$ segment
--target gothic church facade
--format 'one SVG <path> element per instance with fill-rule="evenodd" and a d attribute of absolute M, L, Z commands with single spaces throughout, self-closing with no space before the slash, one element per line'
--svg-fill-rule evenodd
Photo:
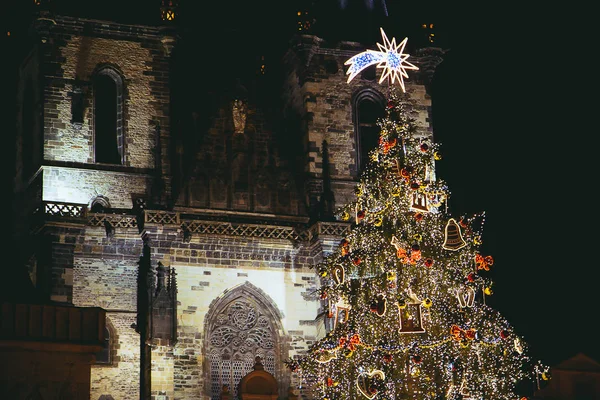
<path fill-rule="evenodd" d="M 348 83 L 344 61 L 366 48 L 358 42 L 331 42 L 302 31 L 291 39 L 283 56 L 276 108 L 267 105 L 258 94 L 261 90 L 260 81 L 237 80 L 205 106 L 186 114 L 186 97 L 173 84 L 179 33 L 168 26 L 131 25 L 109 21 L 40 13 L 34 23 L 35 45 L 19 71 L 16 172 L 15 183 L 19 224 L 17 239 L 32 282 L 52 302 L 83 307 L 100 307 L 106 311 L 105 343 L 91 368 L 90 399 L 218 399 L 225 384 L 236 397 L 239 380 L 252 369 L 256 355 L 278 382 L 280 398 L 301 393 L 298 376 L 285 368 L 284 360 L 301 354 L 331 327 L 328 303 L 316 295 L 320 279 L 313 267 L 337 246 L 352 222 L 337 219 L 334 210 L 354 196 L 356 180 L 370 148 L 378 143 L 376 120 L 386 105 L 386 84 L 378 84 L 379 71 L 370 70 Z M 438 49 L 418 49 L 410 60 L 420 68 L 406 82 L 407 92 L 418 105 L 418 122 L 422 136 L 431 136 L 431 101 L 427 87 L 440 56 Z"/>

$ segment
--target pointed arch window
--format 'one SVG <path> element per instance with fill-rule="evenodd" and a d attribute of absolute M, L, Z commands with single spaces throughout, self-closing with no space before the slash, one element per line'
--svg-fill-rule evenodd
<path fill-rule="evenodd" d="M 94 112 L 93 116 L 94 132 L 94 161 L 97 163 L 120 164 L 124 164 L 124 141 L 123 106 L 123 80 L 120 74 L 114 68 L 106 67 L 97 71 L 95 75 L 93 83 L 94 93 Z"/>
<path fill-rule="evenodd" d="M 384 117 L 384 99 L 381 94 L 372 90 L 364 90 L 356 95 L 354 99 L 353 106 L 356 145 L 357 153 L 357 175 L 363 171 L 369 160 L 369 152 L 378 146 L 380 128 L 377 123 L 379 119 Z"/>
<path fill-rule="evenodd" d="M 99 352 L 95 353 L 95 362 L 96 366 L 100 366 L 111 367 L 116 366 L 118 359 L 116 355 L 117 347 L 117 336 L 114 327 L 111 322 L 107 317 L 106 322 L 104 329 L 104 333 L 103 337 L 102 348 Z"/>
<path fill-rule="evenodd" d="M 213 309 L 208 317 L 206 349 L 211 400 L 219 400 L 224 385 L 228 386 L 235 399 L 239 399 L 238 394 L 238 384 L 245 375 L 253 370 L 256 356 L 260 356 L 263 361 L 264 369 L 276 377 L 280 376 L 281 372 L 278 367 L 282 364 L 279 352 L 279 338 L 273 313 L 269 306 L 245 290 L 235 291 L 236 295 L 223 299 Z"/>
<path fill-rule="evenodd" d="M 110 345 L 111 341 L 109 328 L 105 327 L 104 332 L 104 340 L 102 345 L 102 349 L 96 354 L 96 363 L 101 364 L 110 364 L 111 360 L 110 353 Z"/>

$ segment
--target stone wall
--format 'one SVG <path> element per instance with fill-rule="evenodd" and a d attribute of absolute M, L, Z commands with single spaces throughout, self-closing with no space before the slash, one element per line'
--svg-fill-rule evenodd
<path fill-rule="evenodd" d="M 107 312 L 107 324 L 112 325 L 111 338 L 111 362 L 107 364 L 92 364 L 91 371 L 91 380 L 90 399 L 97 399 L 104 395 L 111 395 L 114 399 L 133 400 L 139 400 L 140 380 L 140 337 L 133 327 L 136 321 L 136 314 L 132 312 L 116 311 Z"/>
<path fill-rule="evenodd" d="M 289 373 L 282 362 L 289 357 L 300 355 L 323 333 L 322 321 L 315 319 L 323 307 L 315 292 L 319 284 L 315 272 L 310 267 L 336 246 L 340 239 L 333 237 L 313 242 L 238 236 L 193 235 L 188 242 L 184 242 L 179 228 L 172 225 L 149 224 L 143 234 L 150 246 L 153 270 L 159 262 L 175 269 L 178 292 L 177 326 L 178 338 L 174 347 L 156 346 L 152 348 L 151 396 L 166 396 L 170 399 L 208 399 L 210 387 L 206 358 L 206 320 L 218 310 L 218 300 L 241 288 L 248 288 L 254 298 L 269 306 L 273 316 L 273 326 L 277 327 L 278 349 L 278 371 L 277 376 L 282 394 L 286 393 L 289 386 L 299 384 L 299 376 Z M 137 306 L 136 286 L 138 263 L 142 250 L 142 240 L 136 229 L 117 228 L 113 237 L 107 237 L 103 228 L 87 226 L 73 241 L 71 279 L 73 304 L 80 306 L 100 306 L 107 310 L 107 319 L 112 329 L 112 359 L 109 365 L 96 364 L 92 367 L 91 388 L 92 399 L 108 394 L 123 399 L 135 399 L 139 398 L 140 348 L 140 337 L 135 329 Z"/>
<path fill-rule="evenodd" d="M 189 244 L 174 242 L 168 254 L 162 248 L 166 242 L 161 242 L 161 248 L 154 249 L 154 253 L 163 255 L 162 262 L 176 269 L 178 288 L 178 342 L 173 351 L 174 360 L 174 398 L 207 398 L 210 388 L 204 354 L 207 315 L 219 311 L 210 308 L 217 299 L 241 286 L 250 285 L 258 292 L 257 298 L 277 308 L 272 312 L 280 316 L 280 321 L 273 321 L 273 325 L 283 327 L 278 333 L 280 344 L 279 362 L 303 351 L 316 336 L 316 316 L 320 305 L 313 293 L 316 288 L 315 274 L 309 267 L 313 261 L 308 248 L 283 240 L 268 240 L 256 238 L 199 236 L 193 238 Z M 278 376 L 280 383 L 290 385 L 289 375 L 281 363 Z M 288 387 L 281 387 L 283 394 Z"/>
<path fill-rule="evenodd" d="M 100 171 L 75 168 L 53 167 L 45 167 L 43 173 L 44 179 L 43 196 L 42 201 L 48 201 L 69 202 L 90 205 L 95 198 L 100 195 L 108 198 L 111 207 L 129 209 L 133 208 L 133 197 L 137 195 L 145 195 L 151 179 L 148 175 L 123 172 Z"/>
<path fill-rule="evenodd" d="M 57 17 L 46 42 L 41 46 L 44 81 L 44 110 L 43 114 L 44 134 L 44 161 L 46 170 L 44 185 L 44 200 L 88 203 L 95 195 L 103 195 L 109 198 L 112 207 L 131 207 L 131 195 L 148 194 L 150 185 L 148 176 L 155 173 L 162 178 L 163 197 L 157 201 L 166 201 L 164 194 L 170 192 L 169 128 L 169 50 L 162 45 L 163 34 L 158 29 L 134 26 L 124 26 L 96 21 Z M 124 165 L 106 166 L 90 171 L 88 166 L 94 162 L 94 130 L 93 123 L 94 91 L 92 82 L 95 71 L 106 66 L 113 68 L 123 77 L 123 101 Z M 83 120 L 81 124 L 73 124 L 73 99 L 75 89 L 83 92 Z M 160 163 L 155 162 L 156 155 L 161 158 Z M 160 171 L 154 171 L 156 165 L 160 165 Z"/>
<path fill-rule="evenodd" d="M 83 306 L 104 307 L 111 330 L 111 363 L 91 367 L 91 399 L 107 396 L 127 400 L 140 398 L 141 342 L 138 326 L 138 271 L 144 238 L 150 249 L 150 265 L 154 270 L 159 262 L 175 270 L 177 282 L 177 343 L 172 347 L 160 345 L 151 347 L 151 396 L 172 399 L 208 399 L 210 386 L 206 353 L 209 322 L 231 296 L 242 294 L 261 306 L 276 334 L 277 376 L 282 397 L 290 385 L 298 386 L 299 376 L 286 370 L 283 360 L 303 354 L 311 344 L 325 333 L 323 321 L 315 317 L 325 309 L 315 293 L 320 283 L 312 267 L 333 250 L 341 238 L 334 235 L 292 241 L 238 230 L 237 236 L 195 231 L 186 233 L 178 214 L 176 222 L 147 222 L 144 227 L 117 227 L 109 234 L 103 226 L 90 226 L 90 220 L 55 220 L 42 230 L 37 265 L 46 272 L 52 300 Z M 161 174 L 163 193 L 170 193 L 170 145 L 167 51 L 162 45 L 160 30 L 58 17 L 49 41 L 42 46 L 45 82 L 44 133 L 43 201 L 89 204 L 98 194 L 108 198 L 112 208 L 132 209 L 132 195 L 150 195 L 156 176 Z M 221 224 L 238 219 L 258 224 L 285 227 L 307 224 L 309 216 L 303 206 L 319 200 L 324 188 L 323 141 L 328 142 L 331 186 L 337 207 L 353 199 L 357 170 L 356 138 L 353 123 L 352 99 L 360 89 L 386 90 L 372 80 L 358 78 L 348 85 L 343 63 L 358 50 L 352 46 L 328 49 L 315 37 L 305 37 L 306 42 L 285 58 L 291 70 L 284 84 L 284 119 L 291 135 L 298 135 L 303 145 L 303 187 L 292 182 L 293 170 L 274 151 L 274 133 L 257 105 L 251 105 L 245 132 L 234 134 L 228 103 L 222 104 L 194 155 L 195 168 L 177 203 L 177 210 L 185 209 L 192 224 L 199 209 Z M 89 78 L 100 65 L 113 65 L 124 76 L 125 166 L 93 165 L 92 92 Z M 423 135 L 431 134 L 429 116 L 430 100 L 423 85 L 409 83 L 407 88 L 419 105 L 418 121 Z M 79 129 L 71 124 L 71 96 L 76 85 L 85 89 L 84 123 Z M 161 126 L 158 139 L 160 152 L 155 151 L 156 138 L 155 121 Z M 160 158 L 160 171 L 154 171 L 157 154 Z M 163 194 L 158 204 L 170 204 Z"/>
<path fill-rule="evenodd" d="M 323 166 L 323 141 L 328 143 L 329 176 L 334 196 L 334 210 L 350 201 L 354 198 L 354 188 L 358 173 L 357 161 L 358 153 L 354 119 L 353 102 L 358 93 L 367 90 L 379 93 L 385 100 L 388 88 L 386 83 L 377 83 L 382 71 L 378 70 L 374 79 L 359 75 L 348 83 L 346 73 L 348 66 L 343 65 L 350 57 L 363 50 L 360 44 L 352 42 L 328 43 L 316 37 L 308 35 L 299 35 L 292 49 L 283 57 L 288 71 L 283 86 L 284 111 L 289 120 L 296 119 L 300 121 L 298 134 L 304 136 L 304 151 L 305 171 L 308 176 L 304 186 L 310 205 L 318 202 L 322 193 L 324 173 Z M 432 136 L 431 117 L 431 100 L 420 74 L 411 72 L 405 83 L 407 93 L 416 103 L 418 134 Z M 418 57 L 410 60 L 419 65 Z"/>

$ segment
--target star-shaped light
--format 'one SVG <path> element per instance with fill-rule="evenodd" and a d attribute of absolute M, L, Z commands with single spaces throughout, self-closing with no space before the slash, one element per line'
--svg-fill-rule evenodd
<path fill-rule="evenodd" d="M 410 57 L 408 54 L 403 53 L 408 37 L 397 45 L 395 37 L 390 41 L 382 28 L 380 28 L 384 44 L 376 43 L 380 51 L 371 50 L 367 50 L 352 57 L 344 63 L 350 66 L 346 74 L 349 75 L 347 82 L 349 82 L 363 70 L 373 64 L 377 64 L 377 68 L 382 68 L 383 70 L 379 83 L 382 83 L 384 79 L 389 78 L 391 85 L 398 81 L 403 91 L 405 91 L 404 78 L 408 78 L 407 70 L 418 70 L 419 68 L 406 60 Z"/>

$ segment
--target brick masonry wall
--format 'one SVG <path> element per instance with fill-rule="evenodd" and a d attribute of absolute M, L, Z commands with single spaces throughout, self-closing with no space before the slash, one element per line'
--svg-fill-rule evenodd
<path fill-rule="evenodd" d="M 49 180 L 44 185 L 44 200 L 86 203 L 97 194 L 102 194 L 110 198 L 112 207 L 129 207 L 131 194 L 148 194 L 150 183 L 148 177 L 157 165 L 155 155 L 160 154 L 160 170 L 163 192 L 155 201 L 166 203 L 171 189 L 170 180 L 169 59 L 169 52 L 162 42 L 164 35 L 156 29 L 133 26 L 125 26 L 89 20 L 79 20 L 58 16 L 51 30 L 49 42 L 42 46 L 42 73 L 44 77 L 44 167 L 52 173 L 43 175 Z M 106 65 L 114 67 L 123 78 L 123 129 L 125 141 L 125 161 L 123 166 L 104 166 L 93 171 L 67 173 L 68 168 L 88 168 L 94 161 L 93 104 L 93 75 L 98 68 Z M 84 100 L 83 125 L 78 129 L 71 124 L 73 91 L 76 87 L 82 89 Z M 156 134 L 155 123 L 160 125 L 160 138 Z M 53 168 L 57 165 L 66 165 L 61 171 Z M 157 139 L 160 150 L 157 154 Z M 115 169 L 123 173 L 114 173 Z"/>
<path fill-rule="evenodd" d="M 156 346 L 152 352 L 152 368 L 151 375 L 152 379 L 151 386 L 151 395 L 153 396 L 166 395 L 170 399 L 174 398 L 174 380 L 175 376 L 174 367 L 174 352 L 172 347 L 168 346 Z M 192 373 L 198 374 L 197 371 Z"/>
<path fill-rule="evenodd" d="M 45 121 L 45 160 L 52 160 L 88 163 L 93 161 L 93 135 L 92 128 L 93 90 L 90 85 L 93 73 L 98 66 L 107 64 L 115 66 L 123 74 L 125 91 L 124 104 L 126 124 L 126 164 L 138 168 L 154 168 L 153 148 L 154 144 L 154 130 L 150 123 L 152 116 L 157 115 L 154 102 L 158 101 L 151 89 L 157 77 L 152 72 L 152 58 L 151 49 L 142 41 L 121 40 L 113 38 L 83 36 L 73 32 L 64 32 L 56 42 L 58 46 L 55 56 L 61 63 L 60 76 L 54 78 L 46 88 Z M 80 130 L 76 130 L 71 124 L 71 95 L 75 81 L 86 86 L 84 122 Z"/>
<path fill-rule="evenodd" d="M 203 351 L 206 313 L 218 311 L 209 309 L 211 302 L 215 299 L 238 286 L 249 283 L 262 291 L 268 300 L 276 305 L 283 318 L 280 322 L 285 331 L 278 332 L 280 348 L 292 347 L 286 352 L 280 354 L 280 362 L 302 350 L 307 348 L 307 342 L 316 336 L 315 319 L 318 302 L 310 299 L 310 292 L 315 289 L 314 273 L 310 271 L 303 272 L 289 271 L 276 271 L 265 268 L 243 268 L 209 267 L 175 266 L 178 275 L 179 289 L 178 299 L 180 303 L 178 315 L 182 336 L 174 352 L 176 356 L 187 356 L 185 365 L 175 365 L 176 373 L 183 379 L 175 381 L 176 398 L 205 398 L 197 396 L 208 391 L 209 383 L 205 380 L 208 376 L 203 367 L 204 360 Z M 279 375 L 279 380 L 289 380 L 284 376 Z M 193 368 L 188 364 L 194 362 Z M 286 374 L 282 370 L 280 374 Z M 196 374 L 191 373 L 195 370 Z"/>
<path fill-rule="evenodd" d="M 203 356 L 206 315 L 215 311 L 210 309 L 211 303 L 234 288 L 249 283 L 264 295 L 264 302 L 275 304 L 283 318 L 278 322 L 283 328 L 280 334 L 281 361 L 306 348 L 316 335 L 315 319 L 319 304 L 311 294 L 316 288 L 315 273 L 308 268 L 313 259 L 306 247 L 293 245 L 290 241 L 202 236 L 192 238 L 190 243 L 160 241 L 151 239 L 152 243 L 159 243 L 159 248 L 153 247 L 153 257 L 163 256 L 161 262 L 176 269 L 178 286 L 178 342 L 174 349 L 174 398 L 189 399 L 205 399 L 209 390 Z M 280 364 L 281 371 L 278 379 L 289 383 L 290 378 Z M 163 248 L 168 242 L 170 247 L 169 253 Z"/>
<path fill-rule="evenodd" d="M 97 399 L 104 395 L 111 395 L 114 399 L 127 400 L 139 400 L 140 347 L 139 334 L 131 327 L 136 321 L 136 314 L 123 312 L 107 312 L 107 319 L 114 329 L 113 346 L 114 357 L 110 365 L 92 364 L 90 399 Z"/>
<path fill-rule="evenodd" d="M 42 235 L 37 238 L 38 253 L 36 259 L 36 268 L 40 279 L 37 283 L 39 289 L 48 294 L 51 300 L 60 303 L 71 303 L 72 299 L 73 281 L 73 258 L 77 239 L 82 233 L 82 229 L 78 227 L 73 226 L 69 227 L 53 227 L 45 229 Z"/>
<path fill-rule="evenodd" d="M 352 182 L 357 178 L 357 152 L 355 132 L 353 121 L 352 98 L 361 91 L 367 89 L 379 92 L 385 98 L 386 86 L 378 83 L 381 71 L 377 71 L 376 80 L 363 79 L 360 75 L 348 83 L 345 62 L 351 56 L 364 49 L 356 47 L 357 43 L 338 44 L 337 48 L 327 48 L 323 41 L 315 37 L 305 35 L 300 37 L 295 51 L 289 51 L 284 60 L 290 70 L 283 85 L 285 89 L 284 99 L 288 115 L 294 115 L 303 122 L 302 127 L 305 138 L 305 170 L 312 179 L 307 182 L 306 190 L 312 204 L 322 195 L 320 181 L 323 175 L 323 141 L 327 141 L 328 149 L 331 184 L 334 194 L 334 209 L 345 204 L 354 198 Z M 405 82 L 407 92 L 416 103 L 418 132 L 426 137 L 432 135 L 431 118 L 431 100 L 418 74 L 411 74 Z"/>
<path fill-rule="evenodd" d="M 91 388 L 91 398 L 97 398 L 103 395 L 111 395 L 115 398 L 135 400 L 139 399 L 139 387 L 140 337 L 133 325 L 137 320 L 137 274 L 139 258 L 142 251 L 142 241 L 136 229 L 117 229 L 113 238 L 107 238 L 103 228 L 87 227 L 84 235 L 80 236 L 75 247 L 72 275 L 73 279 L 73 304 L 79 306 L 99 306 L 107 310 L 107 320 L 112 329 L 112 347 L 113 361 L 108 365 L 98 364 L 92 365 Z"/>
<path fill-rule="evenodd" d="M 85 234 L 78 237 L 74 252 L 72 275 L 73 289 L 73 304 L 79 306 L 98 306 L 107 310 L 107 320 L 112 329 L 112 362 L 108 365 L 98 364 L 92 365 L 91 382 L 91 398 L 97 398 L 104 394 L 123 399 L 139 399 L 139 345 L 140 337 L 132 325 L 136 322 L 137 300 L 137 273 L 139 257 L 141 253 L 142 241 L 136 229 L 117 229 L 114 237 L 108 239 L 103 228 L 86 227 Z"/>
<path fill-rule="evenodd" d="M 61 167 L 45 167 L 44 172 L 43 201 L 57 201 L 90 205 L 93 199 L 100 195 L 107 197 L 112 207 L 129 209 L 133 207 L 132 194 L 145 194 L 151 178 L 147 175 L 133 174 L 122 172 L 113 172 Z"/>
<path fill-rule="evenodd" d="M 336 207 L 343 205 L 354 197 L 353 188 L 345 183 L 355 177 L 357 168 L 356 163 L 357 151 L 351 99 L 358 91 L 370 88 L 381 92 L 383 88 L 370 82 L 358 79 L 348 84 L 341 68 L 336 74 L 326 77 L 320 76 L 312 81 L 306 82 L 303 89 L 310 100 L 306 101 L 306 108 L 312 117 L 308 123 L 309 150 L 308 157 L 308 167 L 309 173 L 315 176 L 323 176 L 323 153 L 322 149 L 323 141 L 328 143 L 330 170 L 330 177 L 332 181 L 332 187 L 335 191 Z M 417 103 L 418 115 L 416 119 L 419 134 L 430 135 L 429 110 L 431 103 L 423 85 L 407 85 L 407 91 Z"/>
<path fill-rule="evenodd" d="M 273 304 L 273 313 L 282 316 L 273 324 L 281 329 L 278 333 L 280 344 L 280 361 L 302 354 L 315 339 L 323 334 L 322 323 L 314 319 L 322 306 L 314 294 L 319 282 L 310 266 L 319 260 L 339 242 L 339 238 L 330 238 L 312 243 L 293 243 L 287 240 L 199 235 L 193 235 L 189 243 L 183 243 L 180 228 L 150 224 L 144 233 L 150 245 L 153 269 L 159 261 L 176 269 L 178 289 L 178 343 L 172 348 L 157 346 L 152 353 L 152 396 L 165 395 L 170 399 L 207 399 L 208 386 L 204 355 L 206 315 L 215 311 L 210 305 L 237 287 L 250 284 L 265 304 Z M 137 399 L 139 395 L 139 335 L 132 326 L 136 321 L 137 272 L 139 257 L 142 251 L 142 241 L 137 229 L 117 228 L 112 238 L 107 238 L 104 229 L 99 227 L 87 227 L 71 232 L 71 267 L 63 273 L 69 276 L 73 304 L 77 306 L 100 306 L 107 310 L 107 318 L 113 330 L 113 359 L 110 365 L 92 365 L 91 398 L 107 395 L 123 399 Z M 280 363 L 278 376 L 283 394 L 290 385 L 299 385 L 299 375 L 290 373 Z M 65 232 L 55 232 L 56 242 L 65 241 Z"/>
<path fill-rule="evenodd" d="M 203 352 L 206 316 L 213 301 L 238 286 L 250 283 L 264 294 L 265 301 L 276 305 L 276 312 L 284 317 L 278 322 L 283 329 L 279 334 L 281 348 L 286 350 L 280 356 L 280 361 L 297 354 L 302 354 L 317 336 L 318 323 L 315 319 L 321 303 L 312 295 L 318 284 L 313 270 L 308 268 L 319 255 L 318 243 L 308 247 L 281 240 L 224 237 L 194 236 L 189 243 L 183 243 L 177 230 L 156 226 L 147 231 L 152 250 L 153 268 L 159 261 L 176 269 L 178 286 L 178 342 L 171 351 L 159 347 L 153 351 L 152 374 L 152 395 L 165 393 L 169 398 L 202 399 L 206 385 Z M 139 384 L 139 336 L 131 326 L 135 322 L 137 261 L 141 250 L 141 239 L 132 232 L 126 234 L 118 230 L 114 238 L 107 240 L 101 228 L 87 228 L 85 238 L 78 239 L 73 264 L 73 303 L 79 306 L 98 305 L 108 310 L 108 316 L 116 332 L 116 362 L 109 366 L 94 366 L 92 374 L 92 395 L 113 394 L 125 399 L 136 398 Z M 290 377 L 281 364 L 281 373 L 286 385 L 298 383 L 298 376 Z"/>

